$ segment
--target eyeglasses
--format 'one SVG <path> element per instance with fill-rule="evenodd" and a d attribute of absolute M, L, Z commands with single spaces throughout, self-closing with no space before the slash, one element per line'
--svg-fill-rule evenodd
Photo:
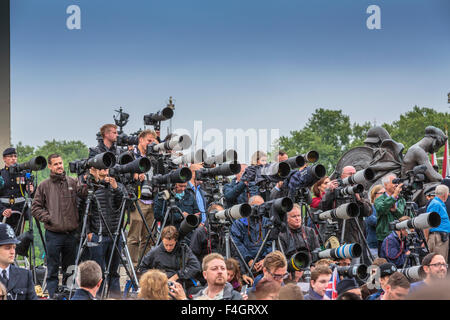
<path fill-rule="evenodd" d="M 286 279 L 289 275 L 289 273 L 286 273 L 282 275 L 276 274 L 274 274 L 269 271 L 267 272 L 275 279 L 273 280 L 277 280 Z"/>
<path fill-rule="evenodd" d="M 448 264 L 438 263 L 434 263 L 436 264 L 429 264 L 429 266 L 433 266 L 438 268 L 441 267 L 448 268 Z"/>

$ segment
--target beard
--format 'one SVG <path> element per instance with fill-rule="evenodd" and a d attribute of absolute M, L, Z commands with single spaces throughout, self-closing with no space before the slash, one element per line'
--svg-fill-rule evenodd
<path fill-rule="evenodd" d="M 214 282 L 215 285 L 224 285 L 227 281 L 226 277 L 222 276 L 221 277 L 217 277 Z"/>

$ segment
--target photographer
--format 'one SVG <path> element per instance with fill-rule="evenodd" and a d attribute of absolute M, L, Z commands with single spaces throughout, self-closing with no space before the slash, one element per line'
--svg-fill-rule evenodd
<path fill-rule="evenodd" d="M 108 176 L 108 169 L 100 169 L 90 168 L 90 173 L 96 182 L 102 185 L 96 189 L 94 193 L 101 207 L 97 208 L 97 201 L 92 203 L 87 227 L 88 241 L 97 245 L 89 247 L 91 259 L 98 263 L 101 269 L 104 278 L 109 259 L 112 253 L 114 253 L 111 263 L 108 287 L 113 296 L 117 297 L 120 296 L 119 269 L 120 258 L 116 250 L 113 245 L 114 240 L 109 234 L 107 230 L 109 229 L 112 236 L 116 230 L 119 224 L 122 196 L 123 198 L 122 186 L 116 182 L 114 178 Z M 103 281 L 99 291 L 102 292 L 104 283 Z M 116 246 L 121 247 L 119 241 Z M 105 223 L 101 216 L 103 216 Z"/>
<path fill-rule="evenodd" d="M 199 210 L 201 215 L 201 219 L 200 226 L 204 225 L 206 221 L 206 209 L 208 205 L 208 204 L 206 200 L 205 194 L 201 187 L 202 183 L 202 181 L 196 180 L 195 177 L 195 172 L 200 169 L 203 168 L 202 164 L 191 164 L 190 169 L 192 173 L 192 177 L 190 181 L 188 182 L 187 186 L 192 190 L 195 195 L 195 199 L 198 209 Z"/>
<path fill-rule="evenodd" d="M 446 208 L 445 203 L 448 198 L 449 194 L 449 188 L 445 185 L 438 185 L 435 190 L 436 197 L 430 202 L 427 208 L 427 212 L 435 212 L 439 213 L 441 219 L 441 223 L 438 227 L 430 229 L 427 239 L 427 243 L 429 247 L 430 252 L 434 252 L 439 254 L 443 256 L 446 262 L 448 259 L 449 239 L 450 227 L 450 223 L 448 214 Z"/>
<path fill-rule="evenodd" d="M 103 153 L 108 151 L 118 155 L 118 151 L 116 145 L 117 138 L 118 134 L 117 130 L 117 126 L 113 124 L 105 124 L 100 128 L 100 132 L 102 139 L 98 143 L 97 147 L 89 147 L 89 159 L 95 156 L 98 154 Z"/>
<path fill-rule="evenodd" d="M 380 253 L 380 257 L 385 258 L 389 262 L 393 263 L 397 268 L 402 268 L 405 262 L 406 258 L 410 253 L 410 251 L 406 249 L 407 241 L 408 229 L 393 230 L 384 240 L 381 247 Z M 406 220 L 410 220 L 410 217 L 406 216 L 402 216 L 398 221 L 401 222 Z"/>
<path fill-rule="evenodd" d="M 258 171 L 261 167 L 267 164 L 267 154 L 262 151 L 256 151 L 252 156 L 251 161 L 251 165 L 247 167 L 242 175 L 241 180 L 242 181 L 247 183 L 250 197 L 260 195 L 258 184 L 257 186 Z"/>
<path fill-rule="evenodd" d="M 162 230 L 161 235 L 162 242 L 159 246 L 155 247 L 148 253 L 144 257 L 141 264 L 140 273 L 144 273 L 149 269 L 159 269 L 165 272 L 170 281 L 174 282 L 178 281 L 187 286 L 185 288 L 192 287 L 198 274 L 201 270 L 200 263 L 189 247 L 180 244 L 178 237 L 179 233 L 174 226 L 167 226 Z M 183 255 L 185 257 L 184 268 L 182 259 Z"/>
<path fill-rule="evenodd" d="M 284 285 L 284 280 L 288 278 L 289 274 L 287 272 L 287 263 L 285 255 L 280 251 L 276 250 L 266 255 L 263 261 L 263 273 L 256 277 L 254 281 L 253 286 L 251 291 L 253 292 L 256 290 L 258 282 L 263 280 L 272 281 L 278 282 L 280 285 Z"/>
<path fill-rule="evenodd" d="M 223 193 L 226 203 L 226 208 L 229 208 L 237 204 L 247 203 L 248 199 L 248 182 L 241 180 L 243 174 L 248 166 L 245 164 L 241 164 L 241 170 L 231 182 L 223 186 Z"/>
<path fill-rule="evenodd" d="M 64 170 L 63 160 L 59 154 L 52 154 L 48 156 L 48 166 L 50 170 L 50 177 L 39 184 L 33 202 L 31 211 L 33 216 L 43 223 L 46 230 L 45 237 L 47 249 L 47 285 L 49 296 L 52 298 L 58 285 L 58 271 L 60 266 L 62 266 L 64 284 L 67 276 L 66 271 L 69 266 L 74 265 L 76 257 L 79 238 L 77 230 L 79 223 L 79 215 L 77 207 L 77 196 L 86 196 L 86 187 L 78 183 L 77 179 L 67 176 Z"/>
<path fill-rule="evenodd" d="M 127 237 L 127 242 L 130 254 L 134 267 L 136 267 L 138 262 L 139 257 L 145 255 L 150 247 L 144 252 L 146 241 L 148 236 L 148 232 L 137 208 L 133 205 L 133 209 L 130 213 L 129 217 L 130 221 L 130 225 Z M 144 183 L 147 178 L 146 174 L 136 174 L 134 176 L 134 180 L 139 180 L 140 184 L 138 187 L 139 203 L 140 209 L 149 228 L 151 228 L 154 220 L 154 214 L 153 201 L 146 192 L 142 192 L 142 183 Z M 152 130 L 143 130 L 138 136 L 138 145 L 133 148 L 133 154 L 135 159 L 146 157 L 148 144 L 156 142 L 156 133 Z"/>
<path fill-rule="evenodd" d="M 294 203 L 293 209 L 287 213 L 287 223 L 288 225 L 287 232 L 280 233 L 279 238 L 284 252 L 287 258 L 296 252 L 302 250 L 307 251 L 309 254 L 316 249 L 320 247 L 318 238 L 313 229 L 302 225 L 301 208 L 297 203 Z"/>
<path fill-rule="evenodd" d="M 33 193 L 34 189 L 33 184 L 25 185 L 25 179 L 23 175 L 10 173 L 10 167 L 17 164 L 17 156 L 16 149 L 12 148 L 6 148 L 3 153 L 3 159 L 5 166 L 0 172 L 1 176 L 4 181 L 4 185 L 2 189 L 0 189 L 0 211 L 2 218 L 6 218 L 5 223 L 9 224 L 14 229 L 17 235 L 19 234 L 18 225 L 20 218 L 20 214 L 14 214 L 13 211 L 22 212 L 25 202 L 24 194 L 25 192 L 25 187 L 29 187 L 29 192 Z M 19 180 L 22 183 L 19 185 Z M 27 219 L 30 217 L 24 217 Z"/>
<path fill-rule="evenodd" d="M 261 245 L 267 233 L 268 225 L 270 224 L 270 220 L 264 216 L 256 215 L 252 213 L 251 217 L 234 220 L 231 227 L 231 235 L 246 262 L 251 267 Z M 259 258 L 260 260 L 255 263 L 254 268 L 256 272 L 261 272 L 263 265 L 263 259 L 271 250 L 271 241 L 267 241 L 265 246 L 262 251 L 262 253 Z M 265 200 L 260 196 L 254 196 L 249 199 L 249 204 L 252 206 L 257 206 L 263 204 Z"/>
<path fill-rule="evenodd" d="M 406 199 L 399 197 L 403 184 L 398 185 L 391 182 L 397 177 L 393 174 L 382 177 L 382 182 L 385 189 L 385 193 L 377 198 L 374 203 L 377 214 L 376 234 L 379 248 L 379 257 L 382 242 L 390 234 L 389 223 L 403 216 L 406 205 Z"/>
<path fill-rule="evenodd" d="M 191 238 L 190 247 L 193 253 L 195 254 L 199 261 L 202 261 L 204 256 L 214 252 L 225 253 L 221 251 L 225 248 L 220 248 L 220 243 L 218 226 L 211 225 L 208 218 L 204 226 L 200 226 L 194 230 Z M 208 213 L 221 211 L 225 209 L 221 205 L 217 204 L 212 204 L 208 209 Z"/>
<path fill-rule="evenodd" d="M 194 192 L 191 188 L 187 188 L 187 183 L 176 183 L 174 187 L 173 191 L 175 195 L 175 204 L 181 211 L 181 215 L 178 210 L 174 210 L 171 212 L 169 214 L 166 225 L 174 225 L 178 229 L 183 218 L 189 214 L 193 214 L 200 215 L 199 209 L 196 201 Z M 162 222 L 167 209 L 168 201 L 159 198 L 158 197 L 154 204 L 154 214 L 156 220 Z"/>
<path fill-rule="evenodd" d="M 371 215 L 372 211 L 370 203 L 359 194 L 351 195 L 345 198 L 342 198 L 335 192 L 338 187 L 337 184 L 341 184 L 339 181 L 337 182 L 333 180 L 329 183 L 328 188 L 319 205 L 319 209 L 323 211 L 327 211 L 338 207 L 343 204 L 351 202 L 356 203 L 359 208 L 359 214 L 358 218 L 353 218 L 345 220 L 338 219 L 338 224 L 340 232 L 344 229 L 343 238 L 341 233 L 340 237 L 344 243 L 356 243 L 354 242 L 362 243 L 362 239 L 360 239 L 359 229 L 365 233 L 365 227 L 364 218 Z M 347 166 L 342 169 L 341 179 L 348 178 L 356 173 L 356 169 L 351 166 Z M 363 254 L 366 254 L 365 249 Z M 365 237 L 364 233 L 361 235 Z M 343 227 L 345 222 L 345 228 Z"/>

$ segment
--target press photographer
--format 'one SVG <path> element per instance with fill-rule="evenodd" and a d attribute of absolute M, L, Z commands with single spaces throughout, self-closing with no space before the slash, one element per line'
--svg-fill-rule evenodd
<path fill-rule="evenodd" d="M 231 235 L 249 268 L 254 262 L 254 269 L 257 273 L 261 271 L 263 266 L 263 259 L 271 250 L 271 241 L 268 241 L 262 249 L 259 259 L 255 262 L 254 260 L 262 244 L 271 224 L 270 220 L 266 217 L 255 211 L 250 217 L 237 220 L 234 220 L 231 227 Z M 252 206 L 259 206 L 265 202 L 261 196 L 252 196 L 249 200 L 249 204 Z M 246 268 L 240 268 L 243 270 Z"/>
<path fill-rule="evenodd" d="M 123 186 L 117 182 L 114 178 L 108 176 L 109 169 L 102 169 L 90 168 L 89 170 L 97 187 L 94 193 L 98 201 L 94 201 L 91 206 L 90 214 L 88 219 L 87 230 L 88 239 L 93 245 L 89 247 L 90 255 L 91 260 L 97 262 L 101 268 L 103 279 L 105 279 L 105 271 L 109 262 L 109 258 L 112 257 L 109 275 L 108 287 L 113 297 L 120 297 L 119 268 L 120 259 L 119 254 L 113 245 L 114 240 L 108 232 L 108 228 L 113 233 L 117 228 L 120 223 L 120 213 L 123 194 Z M 98 292 L 102 293 L 104 282 L 103 280 Z M 117 247 L 121 247 L 120 242 Z"/>
<path fill-rule="evenodd" d="M 111 152 L 115 154 L 115 155 L 119 154 L 116 144 L 117 138 L 118 137 L 117 126 L 113 124 L 104 124 L 100 129 L 101 139 L 99 139 L 97 146 L 89 148 L 89 158 L 91 158 L 98 154 L 106 152 Z"/>
<path fill-rule="evenodd" d="M 155 200 L 154 205 L 154 209 L 155 219 L 160 222 L 164 222 L 165 214 L 168 214 L 166 225 L 173 225 L 178 229 L 183 218 L 190 214 L 195 214 L 199 216 L 200 212 L 196 201 L 194 191 L 187 187 L 187 182 L 182 183 L 176 183 L 173 188 L 174 199 L 174 205 L 169 207 L 168 206 L 169 202 L 159 197 Z"/>
<path fill-rule="evenodd" d="M 224 197 L 226 206 L 226 208 L 229 208 L 236 204 L 248 203 L 248 196 L 249 192 L 248 187 L 248 182 L 241 179 L 245 171 L 248 166 L 245 164 L 241 164 L 241 170 L 230 183 L 224 185 L 223 190 Z"/>
<path fill-rule="evenodd" d="M 403 229 L 393 231 L 383 240 L 380 252 L 380 257 L 385 258 L 389 262 L 394 264 L 397 268 L 401 268 L 405 265 L 406 257 L 411 253 L 407 248 L 407 237 L 410 232 L 413 232 L 413 230 Z M 410 220 L 410 217 L 406 216 L 402 216 L 398 221 L 399 222 Z"/>
<path fill-rule="evenodd" d="M 302 224 L 301 209 L 299 205 L 295 203 L 292 210 L 287 213 L 287 222 L 288 226 L 286 232 L 281 232 L 279 236 L 280 242 L 282 246 L 282 250 L 289 261 L 294 254 L 301 251 L 305 254 L 309 255 L 309 261 L 311 261 L 311 252 L 320 247 L 319 240 L 314 230 Z M 303 269 L 296 266 L 293 266 L 293 270 L 289 270 L 292 272 L 300 273 Z M 303 268 L 309 267 L 308 265 L 304 265 Z M 291 260 L 288 265 L 292 265 Z"/>
<path fill-rule="evenodd" d="M 162 243 L 147 253 L 144 257 L 139 271 L 143 274 L 150 269 L 158 269 L 162 270 L 166 273 L 169 280 L 173 282 L 177 281 L 184 285 L 189 293 L 189 288 L 194 288 L 197 284 L 196 278 L 197 278 L 201 269 L 200 263 L 189 247 L 181 243 L 179 237 L 179 233 L 174 226 L 167 226 L 162 230 L 161 235 Z"/>
<path fill-rule="evenodd" d="M 148 235 L 149 235 L 147 228 L 143 220 L 138 211 L 137 207 L 133 205 L 130 214 L 129 212 L 130 225 L 127 237 L 127 242 L 130 254 L 135 269 L 140 258 L 148 252 L 149 246 L 145 250 Z M 147 226 L 151 229 L 154 219 L 153 196 L 149 190 L 148 173 L 136 174 L 134 176 L 134 180 L 137 182 L 138 186 L 136 193 L 139 199 L 139 206 L 146 222 Z M 138 138 L 138 145 L 134 146 L 133 151 L 134 159 L 138 159 L 147 156 L 147 149 L 148 145 L 157 142 L 156 137 L 156 133 L 152 130 L 144 130 L 139 133 Z"/>

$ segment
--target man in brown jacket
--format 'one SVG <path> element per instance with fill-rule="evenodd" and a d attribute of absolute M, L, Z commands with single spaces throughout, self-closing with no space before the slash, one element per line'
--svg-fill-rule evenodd
<path fill-rule="evenodd" d="M 58 271 L 61 264 L 63 273 L 66 278 L 67 276 L 66 272 L 68 267 L 75 264 L 78 242 L 76 236 L 77 230 L 79 223 L 79 216 L 77 208 L 77 194 L 81 194 L 82 187 L 75 178 L 66 176 L 61 156 L 57 154 L 51 154 L 48 158 L 48 166 L 50 170 L 50 177 L 38 185 L 32 206 L 32 215 L 44 224 L 46 230 L 45 237 L 47 248 L 47 285 L 49 296 L 52 298 L 58 286 Z"/>

